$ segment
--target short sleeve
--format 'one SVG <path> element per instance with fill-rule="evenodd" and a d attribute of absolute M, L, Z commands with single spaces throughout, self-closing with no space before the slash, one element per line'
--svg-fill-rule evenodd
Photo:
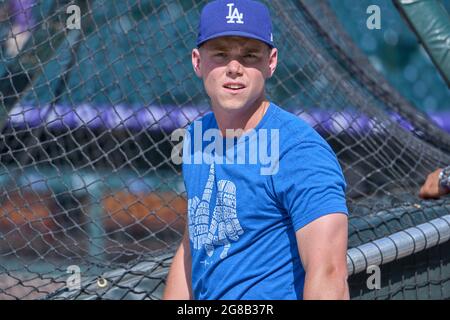
<path fill-rule="evenodd" d="M 296 231 L 318 218 L 325 215 L 333 213 L 339 213 L 348 214 L 345 195 L 346 183 L 336 156 L 329 145 L 324 141 L 314 142 L 300 142 L 291 148 L 281 156 L 279 164 L 279 169 L 278 173 L 272 176 L 275 195 L 278 202 L 288 213 L 292 219 L 293 225 Z"/>

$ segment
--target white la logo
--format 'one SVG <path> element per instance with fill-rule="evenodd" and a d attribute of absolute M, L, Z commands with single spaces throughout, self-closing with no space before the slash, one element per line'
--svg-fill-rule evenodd
<path fill-rule="evenodd" d="M 244 24 L 243 17 L 244 19 L 244 17 L 243 13 L 240 13 L 237 7 L 233 11 L 234 3 L 230 3 L 226 5 L 229 7 L 229 13 L 227 17 L 225 18 L 229 19 L 227 21 L 228 24 L 233 24 L 237 23 L 240 24 Z"/>

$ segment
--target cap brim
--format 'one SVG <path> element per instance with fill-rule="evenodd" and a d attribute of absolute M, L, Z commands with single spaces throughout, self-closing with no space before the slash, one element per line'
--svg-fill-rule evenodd
<path fill-rule="evenodd" d="M 239 31 L 225 31 L 227 32 L 218 33 L 210 36 L 197 43 L 197 47 L 199 47 L 209 40 L 215 39 L 220 37 L 229 36 L 235 36 L 248 38 L 258 40 L 268 45 L 269 47 L 274 48 L 274 44 L 261 37 L 259 37 L 253 34 L 245 32 Z"/>

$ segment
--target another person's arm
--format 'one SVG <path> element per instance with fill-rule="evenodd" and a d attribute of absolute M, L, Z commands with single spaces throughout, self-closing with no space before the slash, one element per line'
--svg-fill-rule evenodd
<path fill-rule="evenodd" d="M 189 300 L 193 298 L 191 286 L 191 258 L 189 238 L 188 231 L 186 230 L 181 243 L 175 255 L 167 278 L 165 291 L 163 298 L 165 300 Z"/>
<path fill-rule="evenodd" d="M 303 296 L 304 300 L 349 300 L 349 290 L 347 280 L 348 275 L 346 254 L 347 252 L 348 226 L 347 215 L 337 213 L 323 216 L 310 223 L 296 232 L 298 247 L 303 266 L 306 272 Z"/>
<path fill-rule="evenodd" d="M 440 197 L 446 194 L 450 193 L 450 186 L 449 177 L 450 167 L 442 169 L 442 168 L 436 170 L 428 175 L 426 180 L 424 184 L 420 189 L 419 196 L 424 199 L 435 199 Z"/>

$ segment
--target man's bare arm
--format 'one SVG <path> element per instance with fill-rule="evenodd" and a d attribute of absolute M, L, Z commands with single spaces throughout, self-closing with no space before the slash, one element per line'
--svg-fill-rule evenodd
<path fill-rule="evenodd" d="M 187 230 L 186 230 L 181 243 L 175 255 L 167 278 L 165 291 L 163 297 L 164 300 L 188 300 L 192 299 L 191 278 L 191 259 L 189 238 Z"/>
<path fill-rule="evenodd" d="M 422 187 L 421 188 L 419 194 L 420 197 L 424 199 L 436 199 L 446 194 L 450 193 L 450 191 L 442 188 L 439 183 L 439 176 L 443 169 L 439 168 L 433 172 L 428 175 L 426 180 Z"/>
<path fill-rule="evenodd" d="M 304 290 L 303 296 L 305 300 L 334 300 L 349 299 L 349 290 L 347 280 L 348 275 L 346 255 L 347 251 L 348 231 L 348 220 L 346 214 L 336 213 L 334 214 L 329 214 L 319 218 L 297 231 L 296 235 L 299 251 L 303 266 L 306 272 Z"/>

